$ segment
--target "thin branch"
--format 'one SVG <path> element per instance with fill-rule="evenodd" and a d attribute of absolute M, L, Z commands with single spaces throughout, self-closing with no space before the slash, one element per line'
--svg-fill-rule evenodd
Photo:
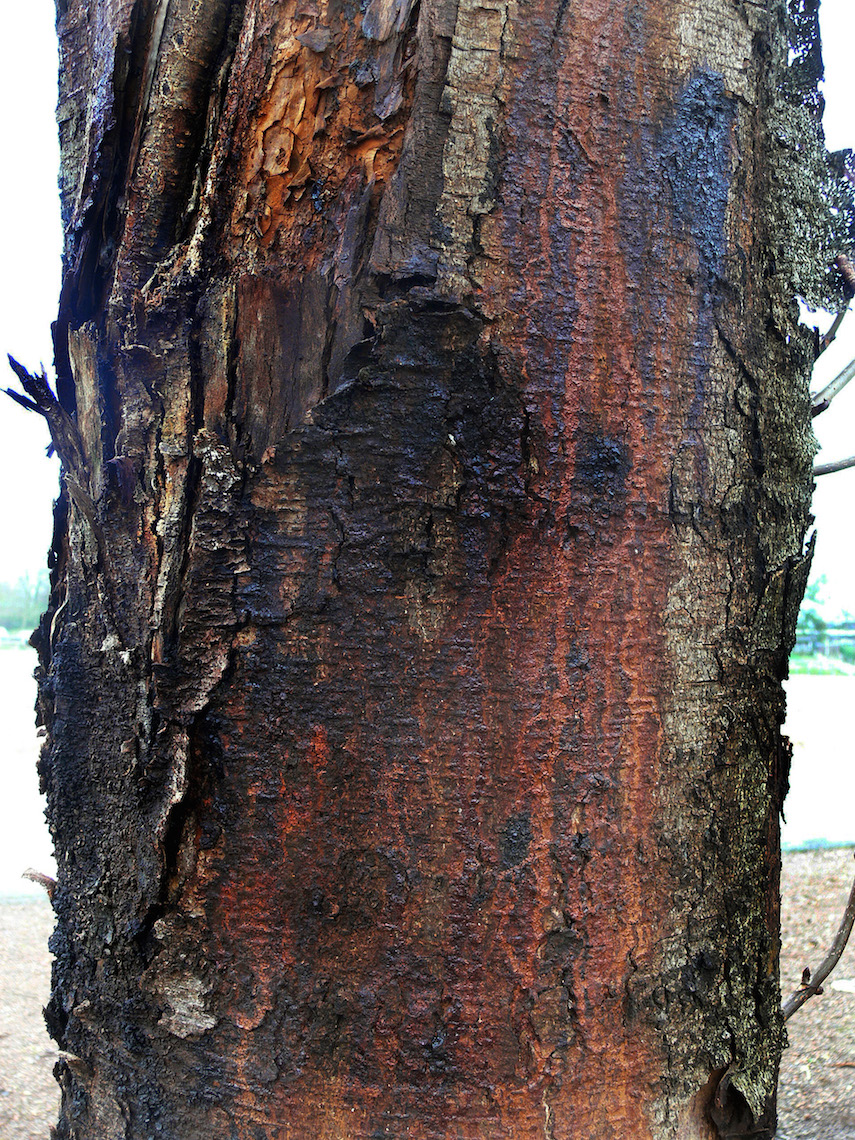
<path fill-rule="evenodd" d="M 785 1021 L 814 995 L 822 993 L 822 985 L 839 961 L 855 923 L 855 881 L 853 883 L 843 919 L 829 951 L 812 978 L 810 968 L 805 968 L 800 986 L 783 1006 L 782 1011 Z"/>
<path fill-rule="evenodd" d="M 827 333 L 820 339 L 817 351 L 817 357 L 823 353 L 835 339 L 841 325 L 849 309 L 849 301 L 855 297 L 855 267 L 847 255 L 841 253 L 836 259 L 835 263 L 843 281 L 843 292 L 847 302 L 846 308 L 837 313 Z M 831 401 L 855 375 L 855 361 L 853 361 L 825 388 L 812 398 L 812 416 L 814 417 L 827 409 Z"/>
<path fill-rule="evenodd" d="M 855 376 L 855 360 L 851 360 L 830 383 L 818 393 L 812 396 L 812 417 L 816 416 L 827 409 L 831 402 L 839 393 Z"/>
<path fill-rule="evenodd" d="M 817 358 L 826 350 L 835 339 L 842 323 L 849 310 L 848 306 L 837 313 L 829 329 L 820 339 L 818 348 L 816 354 Z"/>
<path fill-rule="evenodd" d="M 828 463 L 815 465 L 813 469 L 813 476 L 816 477 L 844 470 L 855 466 L 855 455 L 848 458 Z"/>

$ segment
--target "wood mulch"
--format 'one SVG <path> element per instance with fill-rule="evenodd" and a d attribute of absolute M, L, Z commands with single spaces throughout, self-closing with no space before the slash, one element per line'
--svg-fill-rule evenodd
<path fill-rule="evenodd" d="M 58 1053 L 44 1030 L 41 1010 L 48 996 L 50 963 L 47 940 L 52 928 L 52 913 L 47 901 L 0 902 L 0 1135 L 6 1140 L 47 1140 L 58 1109 L 58 1091 L 51 1072 Z M 777 1140 L 855 1140 L 855 946 L 850 945 L 826 986 L 825 993 L 807 1003 L 788 1023 L 790 1046 L 782 1059 Z M 792 853 L 784 855 L 782 978 L 786 994 L 797 987 L 805 964 L 815 968 L 824 956 L 841 919 L 855 869 L 852 848 Z"/>

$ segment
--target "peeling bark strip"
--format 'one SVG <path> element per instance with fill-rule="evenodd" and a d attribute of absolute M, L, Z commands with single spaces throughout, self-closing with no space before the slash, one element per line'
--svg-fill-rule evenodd
<path fill-rule="evenodd" d="M 811 348 L 768 253 L 775 186 L 765 125 L 788 60 L 783 5 L 722 0 L 371 0 L 360 9 L 330 0 L 62 0 L 60 10 L 65 277 L 57 334 L 58 399 L 77 427 L 57 514 L 51 609 L 40 628 L 40 714 L 49 731 L 40 765 L 59 862 L 51 1029 L 63 1050 L 60 1140 L 162 1136 L 286 1140 L 770 1137 L 782 1033 L 777 976 L 778 813 L 787 783 L 781 684 L 804 576 L 812 456 L 807 378 Z"/>

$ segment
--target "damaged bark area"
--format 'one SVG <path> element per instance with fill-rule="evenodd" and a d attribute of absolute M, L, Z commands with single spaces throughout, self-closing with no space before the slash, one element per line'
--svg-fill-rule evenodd
<path fill-rule="evenodd" d="M 782 1031 L 777 980 L 778 815 L 787 782 L 781 685 L 804 577 L 811 480 L 809 345 L 792 302 L 792 282 L 770 259 L 775 177 L 767 161 L 767 118 L 788 63 L 783 5 L 702 1 L 370 0 L 362 9 L 334 0 L 68 0 L 59 5 L 65 278 L 56 333 L 58 400 L 77 430 L 57 508 L 51 608 L 40 626 L 40 715 L 48 730 L 41 766 L 59 867 L 51 1030 L 63 1049 L 60 1137 L 380 1138 L 771 1137 Z"/>

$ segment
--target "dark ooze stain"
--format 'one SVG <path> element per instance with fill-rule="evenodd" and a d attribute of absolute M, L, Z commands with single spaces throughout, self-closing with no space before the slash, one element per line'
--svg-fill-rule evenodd
<path fill-rule="evenodd" d="M 721 75 L 700 71 L 690 77 L 671 108 L 671 114 L 662 120 L 657 141 L 661 168 L 666 174 L 666 184 L 670 189 L 673 213 L 679 227 L 690 233 L 699 252 L 701 266 L 707 277 L 697 282 L 700 290 L 710 287 L 719 270 L 726 245 L 724 234 L 730 185 L 727 175 L 731 152 L 731 135 L 736 112 L 736 101 L 726 93 Z"/>
<path fill-rule="evenodd" d="M 595 431 L 579 430 L 576 439 L 575 469 L 573 479 L 573 506 L 577 509 L 585 506 L 611 514 L 622 510 L 626 495 L 626 478 L 630 468 L 629 454 L 625 443 L 622 439 Z"/>
<path fill-rule="evenodd" d="M 530 818 L 529 814 L 523 812 L 511 816 L 506 823 L 500 841 L 500 853 L 502 869 L 507 869 L 521 863 L 527 856 L 532 837 Z"/>

